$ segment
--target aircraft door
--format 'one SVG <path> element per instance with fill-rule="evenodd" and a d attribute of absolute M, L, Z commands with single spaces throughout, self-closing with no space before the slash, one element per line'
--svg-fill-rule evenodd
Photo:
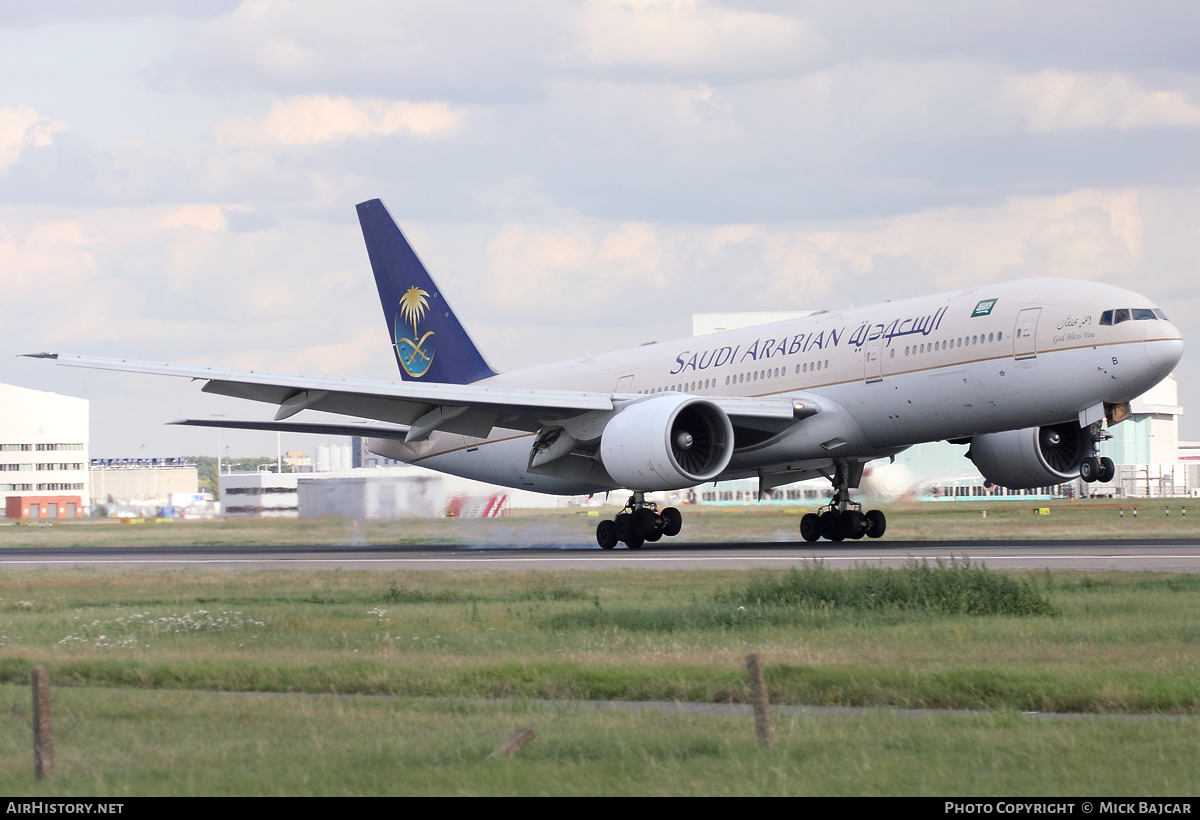
<path fill-rule="evenodd" d="M 1013 334 L 1014 358 L 1018 360 L 1035 358 L 1037 356 L 1036 341 L 1037 322 L 1040 316 L 1041 308 L 1028 308 L 1019 312 Z"/>
<path fill-rule="evenodd" d="M 614 392 L 619 393 L 628 393 L 632 392 L 632 387 L 634 376 L 632 375 L 625 375 L 618 378 L 617 384 Z"/>
<path fill-rule="evenodd" d="M 866 383 L 878 382 L 882 380 L 882 354 L 879 343 L 871 343 L 865 348 L 864 361 L 864 376 Z"/>

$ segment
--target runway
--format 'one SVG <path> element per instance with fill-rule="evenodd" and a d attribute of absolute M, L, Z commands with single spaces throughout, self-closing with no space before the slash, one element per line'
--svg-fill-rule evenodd
<path fill-rule="evenodd" d="M 304 570 L 600 570 L 621 568 L 659 570 L 782 568 L 818 560 L 835 569 L 864 565 L 898 567 L 911 560 L 946 561 L 967 557 L 995 569 L 1049 569 L 1200 572 L 1200 539 L 1017 541 L 883 541 L 847 544 L 793 542 L 751 543 L 658 543 L 635 550 L 620 548 L 606 552 L 594 546 L 549 544 L 520 547 L 425 545 L 381 545 L 241 547 L 13 548 L 0 551 L 0 569 L 15 569 L 44 567 L 109 569 Z"/>

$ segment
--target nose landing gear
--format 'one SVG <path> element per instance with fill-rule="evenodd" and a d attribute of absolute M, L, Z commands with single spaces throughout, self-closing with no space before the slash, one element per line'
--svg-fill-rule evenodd
<path fill-rule="evenodd" d="M 1091 425 L 1092 454 L 1081 462 L 1079 469 L 1080 477 L 1086 484 L 1095 482 L 1108 483 L 1114 479 L 1116 474 L 1115 465 L 1111 458 L 1099 456 L 1099 443 L 1113 437 L 1102 426 L 1101 421 Z"/>
<path fill-rule="evenodd" d="M 682 516 L 678 509 L 669 506 L 659 511 L 655 503 L 645 501 L 643 492 L 635 492 L 620 513 L 612 520 L 601 521 L 597 527 L 596 536 L 599 546 L 604 549 L 612 549 L 621 541 L 630 549 L 639 549 L 647 542 L 658 542 L 663 536 L 672 537 L 678 535 L 682 527 Z"/>
<path fill-rule="evenodd" d="M 864 513 L 860 504 L 849 499 L 849 488 L 858 486 L 864 466 L 860 463 L 837 460 L 835 464 L 835 472 L 833 476 L 826 475 L 834 485 L 834 493 L 828 504 L 820 508 L 817 513 L 810 513 L 803 516 L 800 525 L 801 537 L 808 542 L 815 542 L 821 538 L 837 542 L 847 539 L 857 540 L 864 537 L 879 538 L 886 532 L 886 517 L 882 511 L 872 510 Z"/>

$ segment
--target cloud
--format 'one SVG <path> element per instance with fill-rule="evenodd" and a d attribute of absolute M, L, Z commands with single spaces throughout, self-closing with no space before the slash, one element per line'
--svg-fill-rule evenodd
<path fill-rule="evenodd" d="M 0 170 L 17 161 L 24 149 L 29 146 L 49 146 L 54 133 L 66 130 L 67 126 L 65 122 L 45 117 L 29 106 L 0 106 Z"/>
<path fill-rule="evenodd" d="M 432 0 L 391 3 L 378 0 L 345 0 L 339 3 L 290 3 L 277 0 L 246 0 L 231 12 L 210 21 L 180 27 L 179 41 L 158 68 L 160 79 L 181 76 L 196 89 L 245 88 L 272 93 L 346 93 L 386 98 L 443 99 L 477 102 L 528 102 L 539 98 L 543 81 L 563 72 L 596 78 L 671 77 L 697 81 L 775 76 L 828 59 L 831 50 L 814 25 L 796 14 L 732 8 L 722 3 L 693 0 L 595 0 L 581 3 L 523 0 L 505 3 L 471 0 L 449 4 Z"/>
<path fill-rule="evenodd" d="M 511 306 L 541 303 L 558 299 L 571 288 L 579 272 L 587 268 L 590 260 L 594 257 L 595 241 L 587 227 L 581 224 L 570 225 L 566 228 L 520 224 L 503 226 L 486 248 L 494 281 L 493 286 L 497 300 Z"/>
<path fill-rule="evenodd" d="M 564 4 L 537 0 L 511 3 L 473 2 L 447 3 L 430 0 L 397 3 L 375 0 L 294 3 L 277 0 L 244 0 L 235 10 L 207 22 L 180 27 L 176 45 L 156 69 L 157 81 L 169 85 L 177 75 L 196 88 L 210 91 L 234 88 L 277 93 L 338 93 L 386 98 L 445 99 L 449 96 L 464 100 L 530 98 L 542 73 L 545 54 L 553 49 L 571 12 Z"/>
<path fill-rule="evenodd" d="M 642 223 L 625 223 L 602 240 L 599 251 L 599 258 L 604 261 L 612 261 L 620 263 L 625 269 L 631 272 L 658 275 L 661 271 L 662 251 L 658 235 L 652 226 Z"/>
<path fill-rule="evenodd" d="M 186 228 L 196 228 L 206 231 L 221 231 L 226 229 L 227 225 L 226 216 L 221 206 L 212 204 L 182 206 L 173 210 L 164 216 L 159 223 L 163 229 Z"/>
<path fill-rule="evenodd" d="M 1014 279 L 1053 276 L 1134 284 L 1144 260 L 1147 227 L 1139 191 L 1085 189 L 1050 197 L 1013 197 L 993 207 L 941 207 L 887 218 L 843 220 L 823 225 L 795 223 L 781 225 L 624 223 L 567 216 L 503 225 L 487 246 L 491 289 L 513 322 L 541 321 L 569 325 L 629 323 L 651 327 L 661 322 L 665 303 L 674 319 L 693 311 L 837 308 Z M 588 313 L 600 317 L 593 321 L 578 315 L 580 292 L 590 293 Z"/>
<path fill-rule="evenodd" d="M 1200 108 L 1181 92 L 1145 89 L 1128 76 L 1121 74 L 1082 74 L 1054 69 L 1009 78 L 1000 85 L 996 98 L 999 108 L 1013 111 L 1025 121 L 1031 131 L 1039 133 L 1073 129 L 1113 128 L 1126 130 L 1164 128 L 1200 128 Z"/>
<path fill-rule="evenodd" d="M 466 116 L 466 112 L 441 102 L 390 101 L 377 99 L 353 100 L 347 97 L 318 94 L 277 99 L 264 117 L 257 119 L 226 119 L 215 128 L 217 139 L 225 143 L 260 145 L 310 145 L 343 140 L 354 137 L 384 136 L 402 134 L 424 138 L 444 135 L 459 125 Z"/>
<path fill-rule="evenodd" d="M 60 22 L 76 22 L 85 21 L 90 23 L 158 16 L 173 16 L 183 18 L 204 18 L 231 11 L 241 0 L 125 0 L 97 3 L 86 0 L 43 0 L 37 3 L 13 3 L 0 5 L 0 28 L 22 28 L 47 25 Z"/>
<path fill-rule="evenodd" d="M 936 208 L 884 219 L 847 221 L 836 228 L 793 231 L 774 230 L 765 235 L 763 255 L 774 274 L 771 289 L 779 300 L 806 302 L 806 307 L 843 307 L 844 297 L 868 302 L 1023 278 L 1059 277 L 1123 282 L 1132 287 L 1144 255 L 1145 220 L 1137 191 L 1082 190 L 1051 197 L 1013 197 L 996 206 Z"/>
<path fill-rule="evenodd" d="M 569 51 L 574 59 L 565 62 L 596 68 L 629 67 L 659 69 L 703 75 L 714 73 L 722 75 L 764 75 L 812 63 L 828 54 L 828 47 L 808 22 L 763 12 L 732 9 L 693 0 L 591 0 L 575 20 L 574 41 Z"/>

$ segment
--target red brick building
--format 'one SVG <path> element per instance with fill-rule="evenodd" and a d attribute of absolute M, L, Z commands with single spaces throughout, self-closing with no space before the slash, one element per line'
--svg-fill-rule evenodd
<path fill-rule="evenodd" d="M 6 500 L 6 517 L 20 519 L 50 519 L 83 517 L 84 511 L 80 496 L 9 496 Z"/>

